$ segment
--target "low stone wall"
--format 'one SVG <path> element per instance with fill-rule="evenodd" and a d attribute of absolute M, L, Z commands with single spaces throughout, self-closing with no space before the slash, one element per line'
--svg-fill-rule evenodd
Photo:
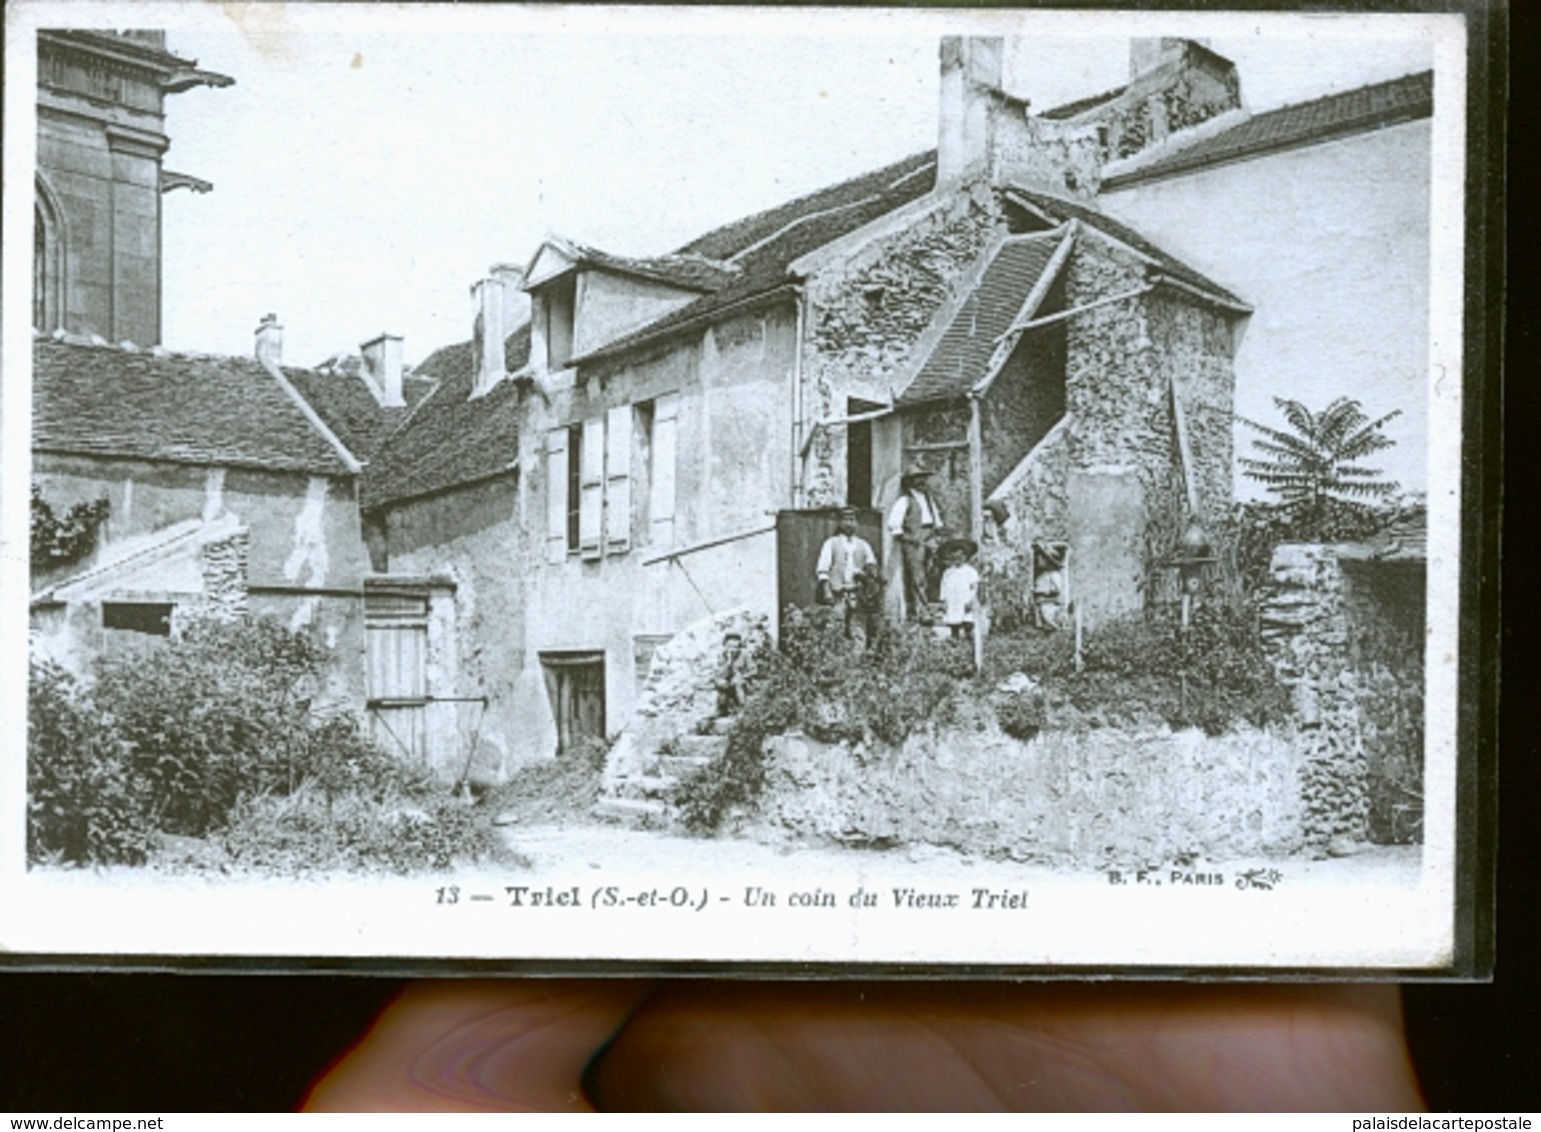
<path fill-rule="evenodd" d="M 756 833 L 767 839 L 819 840 L 858 845 L 929 843 L 987 856 L 1096 865 L 1156 865 L 1192 856 L 1209 861 L 1289 853 L 1302 847 L 1301 758 L 1289 736 L 1251 730 L 1210 738 L 1197 731 L 1132 733 L 1100 728 L 1082 733 L 1044 733 L 1024 743 L 997 732 L 916 734 L 899 749 L 825 744 L 798 733 L 776 737 L 767 746 L 767 779 Z"/>

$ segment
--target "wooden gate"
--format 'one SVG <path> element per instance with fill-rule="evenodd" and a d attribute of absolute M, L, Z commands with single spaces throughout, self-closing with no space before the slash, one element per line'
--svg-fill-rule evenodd
<path fill-rule="evenodd" d="M 428 700 L 426 665 L 428 596 L 389 591 L 365 594 L 367 692 L 373 738 L 383 748 L 417 765 L 427 761 L 426 715 Z"/>

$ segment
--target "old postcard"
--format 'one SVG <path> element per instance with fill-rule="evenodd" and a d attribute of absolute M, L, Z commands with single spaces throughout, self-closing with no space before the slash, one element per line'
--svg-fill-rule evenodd
<path fill-rule="evenodd" d="M 1008 974 L 1482 976 L 1490 955 L 1472 882 L 1474 734 L 1456 710 L 1475 695 L 1461 463 L 1481 456 L 1463 423 L 1474 372 L 1462 306 L 1485 282 L 1466 276 L 1469 18 L 1459 14 L 1020 12 L 21 3 L 7 7 L 5 215 L 5 278 L 0 949 L 12 963 L 375 967 Z"/>

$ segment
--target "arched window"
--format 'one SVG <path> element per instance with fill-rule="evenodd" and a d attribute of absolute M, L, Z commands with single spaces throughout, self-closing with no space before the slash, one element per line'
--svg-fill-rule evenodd
<path fill-rule="evenodd" d="M 40 175 L 36 182 L 34 238 L 33 291 L 33 327 L 45 334 L 64 325 L 65 263 L 63 229 L 63 214 L 55 195 Z"/>

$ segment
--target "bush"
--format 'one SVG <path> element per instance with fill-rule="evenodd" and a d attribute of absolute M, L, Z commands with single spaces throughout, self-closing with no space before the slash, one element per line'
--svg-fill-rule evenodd
<path fill-rule="evenodd" d="M 1037 681 L 1045 694 L 1045 726 L 1142 726 L 1164 723 L 1176 730 L 1195 726 L 1215 736 L 1244 723 L 1259 727 L 1284 721 L 1290 701 L 1263 649 L 1254 617 L 1242 609 L 1218 603 L 1196 608 L 1187 634 L 1180 634 L 1175 624 L 1133 616 L 1110 622 L 1084 634 L 1081 671 L 1076 671 L 1072 635 L 1063 632 L 994 636 L 987 641 L 984 677 L 991 687 L 1013 673 L 1022 672 Z"/>
<path fill-rule="evenodd" d="M 342 761 L 358 751 L 331 752 L 325 739 L 347 739 L 344 730 L 318 728 L 309 717 L 310 695 L 321 674 L 325 656 L 311 640 L 267 620 L 235 624 L 197 623 L 179 637 L 132 652 L 105 657 L 98 663 L 92 702 L 130 749 L 130 768 L 156 798 L 155 825 L 169 834 L 200 837 L 221 824 L 241 796 L 296 790 L 313 768 L 324 775 L 340 772 L 327 764 Z"/>
<path fill-rule="evenodd" d="M 131 770 L 128 747 L 83 700 L 78 683 L 57 665 L 34 662 L 29 670 L 27 793 L 28 860 L 80 864 L 144 861 L 151 843 L 151 791 Z"/>
<path fill-rule="evenodd" d="M 496 860 L 503 848 L 491 808 L 463 804 L 424 772 L 402 765 L 367 740 L 352 717 L 317 718 L 310 700 L 322 677 L 325 654 L 313 641 L 271 622 L 193 625 L 182 636 L 99 661 L 95 686 L 85 689 L 55 667 L 34 664 L 29 709 L 29 855 L 32 860 L 85 864 L 140 863 L 155 856 L 154 847 L 196 837 L 207 843 L 181 863 L 268 869 L 384 868 L 396 871 L 447 867 L 457 859 Z"/>

